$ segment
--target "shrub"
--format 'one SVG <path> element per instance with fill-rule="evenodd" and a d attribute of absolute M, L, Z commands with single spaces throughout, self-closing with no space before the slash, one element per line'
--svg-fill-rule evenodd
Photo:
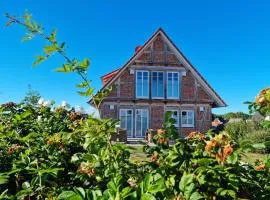
<path fill-rule="evenodd" d="M 206 135 L 195 132 L 191 133 L 187 138 L 176 139 L 174 146 L 169 144 L 168 139 L 173 137 L 175 130 L 172 120 L 168 120 L 162 129 L 153 138 L 154 144 L 145 144 L 145 153 L 152 159 L 139 163 L 132 163 L 128 160 L 130 155 L 125 145 L 111 143 L 110 136 L 116 132 L 115 127 L 117 121 L 109 119 L 98 119 L 91 116 L 82 119 L 77 113 L 61 108 L 52 110 L 48 101 L 40 107 L 20 105 L 9 103 L 2 105 L 0 109 L 0 164 L 1 168 L 0 179 L 0 198 L 11 199 L 98 199 L 102 200 L 113 199 L 152 199 L 195 199 L 235 199 L 239 198 L 260 199 L 270 199 L 270 157 L 256 166 L 240 162 L 241 155 L 248 149 L 254 149 L 257 145 L 247 145 L 243 148 L 239 148 L 229 135 L 223 132 L 215 136 L 211 134 Z M 31 19 L 31 15 L 25 14 L 22 21 L 7 14 L 9 20 L 8 24 L 17 23 L 24 25 L 28 31 L 27 40 L 37 34 L 40 34 L 49 41 L 51 46 L 44 46 L 45 56 L 38 56 L 36 63 L 43 61 L 56 52 L 63 54 L 67 62 L 57 71 L 64 72 L 77 72 L 85 80 L 76 87 L 85 89 L 79 92 L 82 96 L 90 96 L 94 93 L 85 76 L 89 63 L 87 59 L 81 62 L 74 59 L 68 59 L 64 50 L 64 44 L 60 45 L 55 39 L 56 31 L 49 36 L 44 36 L 44 28 Z M 94 96 L 95 105 L 99 105 L 103 95 L 99 93 Z M 43 120 L 41 124 L 39 115 Z"/>
<path fill-rule="evenodd" d="M 257 130 L 254 130 L 250 131 L 241 137 L 239 141 L 242 143 L 242 144 L 247 142 L 251 144 L 261 143 L 265 143 L 266 147 L 263 152 L 268 153 L 270 153 L 270 129 L 261 129 Z"/>
<path fill-rule="evenodd" d="M 242 121 L 238 122 L 235 122 L 227 123 L 225 127 L 225 131 L 229 133 L 232 138 L 237 141 L 238 141 L 238 139 L 242 137 L 250 131 L 250 128 L 246 122 Z"/>

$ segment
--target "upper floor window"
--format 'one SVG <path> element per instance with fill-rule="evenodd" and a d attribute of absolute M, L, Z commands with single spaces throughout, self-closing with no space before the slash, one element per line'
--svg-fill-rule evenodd
<path fill-rule="evenodd" d="M 152 94 L 152 98 L 157 98 L 155 99 L 164 98 L 164 73 L 162 72 L 155 71 L 153 72 L 152 73 L 152 86 L 151 90 Z"/>
<path fill-rule="evenodd" d="M 136 97 L 143 98 L 149 98 L 149 72 L 147 71 L 137 71 L 136 74 Z"/>
<path fill-rule="evenodd" d="M 181 113 L 181 117 L 182 127 L 194 127 L 194 111 L 192 110 L 183 110 Z"/>
<path fill-rule="evenodd" d="M 177 72 L 167 72 L 167 98 L 170 99 L 179 99 L 179 89 L 180 85 L 179 80 L 179 73 Z"/>

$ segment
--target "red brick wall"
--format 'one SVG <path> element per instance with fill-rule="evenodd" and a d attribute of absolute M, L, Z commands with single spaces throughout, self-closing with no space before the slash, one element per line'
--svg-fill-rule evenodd
<path fill-rule="evenodd" d="M 188 71 L 185 76 L 182 77 L 182 81 L 181 90 L 182 90 L 181 95 L 183 101 L 187 101 L 192 100 L 192 102 L 195 98 L 195 90 L 196 92 L 195 86 L 196 88 L 195 84 L 195 80 L 190 71 Z"/>
<path fill-rule="evenodd" d="M 105 118 L 106 119 L 110 118 L 117 119 L 118 115 L 118 110 L 116 105 L 115 104 L 113 109 L 110 109 L 110 105 L 108 104 L 101 104 L 100 110 L 101 112 L 101 118 Z"/>
<path fill-rule="evenodd" d="M 198 100 L 201 101 L 199 100 L 204 101 L 210 101 L 211 99 L 211 97 L 206 93 L 202 87 L 198 87 Z"/>
<path fill-rule="evenodd" d="M 113 90 L 106 96 L 108 97 L 117 97 L 117 86 L 118 88 L 117 84 L 114 84 L 113 86 Z"/>
<path fill-rule="evenodd" d="M 135 74 L 130 74 L 129 70 L 128 69 L 123 72 L 123 73 L 120 77 L 120 97 L 123 98 L 131 98 L 131 100 L 134 96 L 134 88 L 135 90 L 134 84 Z"/>
<path fill-rule="evenodd" d="M 157 129 L 161 128 L 164 121 L 164 107 L 163 105 L 159 106 L 155 105 L 156 106 L 151 106 L 151 122 L 150 124 L 152 129 Z"/>
<path fill-rule="evenodd" d="M 136 61 L 132 64 L 142 64 L 161 65 L 165 65 L 182 66 L 180 62 L 174 53 L 171 51 L 163 40 L 162 36 L 160 35 L 159 34 L 156 38 L 144 52 L 143 51 Z"/>
<path fill-rule="evenodd" d="M 182 128 L 184 127 L 180 128 L 180 135 L 184 137 L 185 137 L 191 132 L 193 132 L 197 129 L 193 128 Z"/>

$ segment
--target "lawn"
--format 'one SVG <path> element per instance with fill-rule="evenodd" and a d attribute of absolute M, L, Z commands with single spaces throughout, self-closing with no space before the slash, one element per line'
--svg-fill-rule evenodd
<path fill-rule="evenodd" d="M 130 159 L 132 160 L 130 161 L 137 162 L 143 161 L 147 159 L 148 159 L 144 153 L 143 152 L 143 146 L 141 145 L 128 145 L 128 147 L 131 153 Z M 242 156 L 242 160 L 243 162 L 247 162 L 251 164 L 253 164 L 258 160 L 264 160 L 266 158 L 267 154 L 255 153 L 247 153 Z"/>

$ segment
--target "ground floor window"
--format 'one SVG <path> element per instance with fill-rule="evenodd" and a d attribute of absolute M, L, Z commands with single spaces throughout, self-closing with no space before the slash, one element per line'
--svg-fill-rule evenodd
<path fill-rule="evenodd" d="M 174 126 L 178 128 L 179 126 L 179 111 L 177 110 L 167 110 L 167 112 L 171 112 L 171 118 L 175 119 L 175 123 Z"/>
<path fill-rule="evenodd" d="M 127 130 L 127 133 L 128 137 L 131 137 L 133 132 L 133 110 L 131 109 L 120 109 L 120 127 Z"/>
<path fill-rule="evenodd" d="M 194 127 L 194 111 L 192 110 L 182 110 L 181 113 L 181 126 L 184 127 Z"/>

